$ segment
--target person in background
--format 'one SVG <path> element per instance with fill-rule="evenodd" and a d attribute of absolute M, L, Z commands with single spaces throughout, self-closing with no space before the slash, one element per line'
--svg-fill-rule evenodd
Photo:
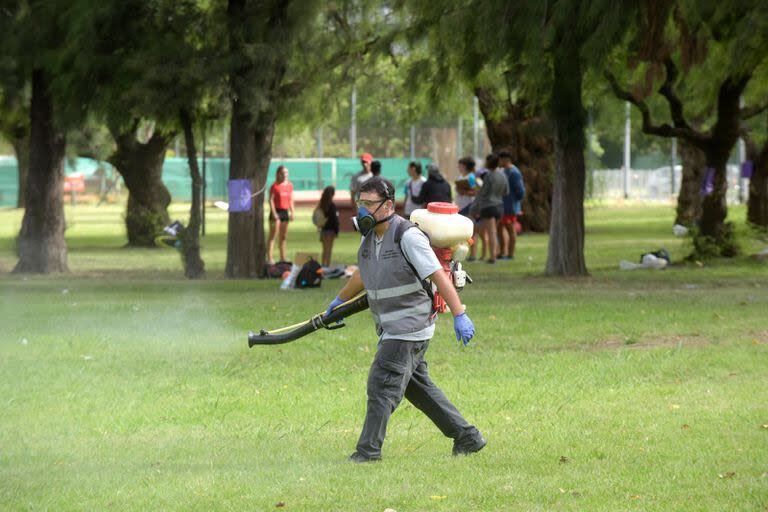
<path fill-rule="evenodd" d="M 472 205 L 471 209 L 472 215 L 481 220 L 480 230 L 484 243 L 489 248 L 489 256 L 488 263 L 496 263 L 497 243 L 496 237 L 497 227 L 497 221 L 503 217 L 503 199 L 509 192 L 509 186 L 507 178 L 499 168 L 499 160 L 497 155 L 491 154 L 486 157 L 486 167 L 487 171 L 483 177 L 483 184 Z"/>
<path fill-rule="evenodd" d="M 420 162 L 413 161 L 408 164 L 407 172 L 410 179 L 405 186 L 405 195 L 404 216 L 408 219 L 413 211 L 420 206 L 413 201 L 413 197 L 417 197 L 421 193 L 422 187 L 426 180 L 422 175 L 422 166 Z"/>
<path fill-rule="evenodd" d="M 458 167 L 460 175 L 460 179 L 456 181 L 456 198 L 455 202 L 459 208 L 459 213 L 473 220 L 470 212 L 471 206 L 474 201 L 477 191 L 482 184 L 482 180 L 477 179 L 475 173 L 475 160 L 471 157 L 463 157 L 458 162 Z M 470 255 L 467 261 L 475 261 L 476 257 L 477 243 L 470 245 Z M 473 240 L 477 242 L 478 226 L 475 222 L 473 236 Z"/>
<path fill-rule="evenodd" d="M 498 229 L 502 247 L 500 259 L 505 260 L 509 260 L 514 259 L 516 244 L 516 227 L 518 216 L 522 213 L 521 202 L 525 195 L 525 190 L 523 177 L 521 172 L 512 162 L 512 154 L 507 151 L 501 151 L 499 155 L 500 166 L 508 180 L 509 188 L 509 193 L 503 198 L 504 208 L 504 214 L 499 223 Z"/>
<path fill-rule="evenodd" d="M 277 235 L 279 246 L 280 261 L 286 261 L 286 242 L 288 226 L 289 222 L 293 220 L 294 216 L 293 185 L 288 178 L 289 173 L 287 167 L 282 165 L 277 168 L 275 181 L 270 188 L 269 193 L 270 214 L 269 219 L 269 233 L 267 253 L 267 259 L 269 264 L 274 264 L 273 255 L 274 242 Z"/>
<path fill-rule="evenodd" d="M 445 180 L 436 164 L 431 163 L 427 165 L 428 176 L 427 180 L 423 184 L 420 193 L 411 197 L 414 203 L 425 206 L 432 202 L 445 202 L 450 203 L 452 199 L 451 185 Z"/>
<path fill-rule="evenodd" d="M 382 166 L 381 162 L 377 160 L 373 160 L 371 163 L 371 176 L 373 177 L 381 176 Z"/>
<path fill-rule="evenodd" d="M 372 155 L 369 153 L 363 153 L 360 157 L 362 168 L 359 172 L 352 177 L 350 184 L 350 200 L 354 210 L 356 207 L 356 200 L 359 188 L 362 184 L 373 176 L 371 166 L 373 159 Z"/>
<path fill-rule="evenodd" d="M 313 215 L 313 221 L 317 227 L 320 234 L 320 240 L 322 244 L 322 251 L 321 264 L 325 267 L 330 266 L 334 241 L 338 236 L 340 228 L 338 211 L 333 201 L 336 189 L 332 186 L 327 186 L 323 190 L 319 204 Z"/>

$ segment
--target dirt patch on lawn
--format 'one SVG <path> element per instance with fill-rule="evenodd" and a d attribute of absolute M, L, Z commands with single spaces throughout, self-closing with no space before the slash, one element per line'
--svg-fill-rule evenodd
<path fill-rule="evenodd" d="M 592 351 L 625 348 L 635 350 L 644 350 L 657 348 L 694 347 L 702 347 L 719 343 L 708 338 L 700 336 L 682 336 L 663 336 L 652 339 L 632 340 L 634 339 L 611 338 L 599 341 L 593 344 L 580 344 L 579 348 Z M 759 332 L 745 333 L 744 337 L 752 340 L 753 344 L 768 345 L 768 330 L 764 330 Z"/>
<path fill-rule="evenodd" d="M 714 342 L 706 337 L 692 336 L 663 336 L 648 340 L 640 340 L 612 338 L 600 341 L 596 343 L 582 346 L 585 350 L 602 350 L 622 348 L 626 348 L 636 350 L 642 350 L 658 348 L 671 348 L 680 346 L 685 347 L 700 347 L 710 345 Z"/>

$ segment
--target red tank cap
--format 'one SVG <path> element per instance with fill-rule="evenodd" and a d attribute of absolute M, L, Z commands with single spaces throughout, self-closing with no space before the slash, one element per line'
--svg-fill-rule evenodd
<path fill-rule="evenodd" d="M 432 213 L 441 214 L 456 214 L 460 211 L 456 204 L 443 202 L 432 202 L 427 205 L 427 210 Z"/>

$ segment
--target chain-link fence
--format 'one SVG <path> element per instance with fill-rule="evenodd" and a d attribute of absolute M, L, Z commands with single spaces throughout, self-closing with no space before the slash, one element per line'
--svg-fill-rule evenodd
<path fill-rule="evenodd" d="M 647 170 L 632 169 L 629 173 L 625 173 L 623 169 L 601 169 L 588 172 L 588 184 L 587 189 L 591 191 L 590 198 L 599 200 L 604 199 L 617 199 L 624 198 L 625 181 L 628 177 L 627 197 L 634 200 L 665 201 L 671 198 L 676 198 L 679 192 L 682 178 L 682 165 L 676 165 L 673 179 L 670 166 Z M 740 170 L 738 165 L 727 165 L 728 202 L 736 203 L 740 197 L 739 192 L 743 182 L 748 189 L 748 181 L 740 180 Z"/>

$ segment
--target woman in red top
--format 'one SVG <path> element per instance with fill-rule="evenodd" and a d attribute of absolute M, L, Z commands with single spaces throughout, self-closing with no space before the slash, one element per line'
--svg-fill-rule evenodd
<path fill-rule="evenodd" d="M 279 241 L 279 245 L 280 261 L 286 261 L 286 240 L 288 224 L 294 217 L 293 185 L 288 179 L 288 169 L 281 165 L 276 169 L 276 179 L 269 191 L 270 215 L 270 226 L 267 257 L 269 265 L 273 263 L 273 251 L 275 236 L 278 235 Z"/>

